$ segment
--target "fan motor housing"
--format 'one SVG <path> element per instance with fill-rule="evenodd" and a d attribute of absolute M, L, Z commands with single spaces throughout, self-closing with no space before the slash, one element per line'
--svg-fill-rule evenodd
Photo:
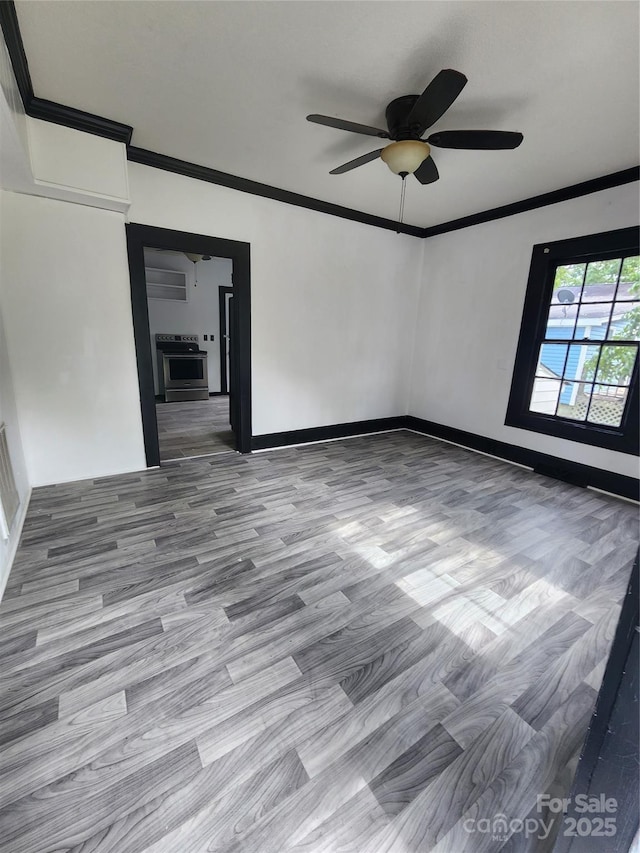
<path fill-rule="evenodd" d="M 405 123 L 414 105 L 418 99 L 419 95 L 404 95 L 391 101 L 386 108 L 385 113 L 386 123 L 392 140 L 413 139 L 419 138 L 419 134 Z"/>

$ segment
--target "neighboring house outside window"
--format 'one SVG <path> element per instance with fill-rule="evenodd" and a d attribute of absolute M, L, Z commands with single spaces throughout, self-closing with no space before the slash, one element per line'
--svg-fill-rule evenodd
<path fill-rule="evenodd" d="M 522 324 L 506 424 L 629 453 L 638 453 L 638 342 L 640 338 L 640 260 L 638 248 L 638 229 L 623 229 L 615 232 L 534 246 Z"/>

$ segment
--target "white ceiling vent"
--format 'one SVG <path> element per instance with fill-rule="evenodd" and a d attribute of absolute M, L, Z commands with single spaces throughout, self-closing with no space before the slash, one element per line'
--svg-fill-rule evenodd
<path fill-rule="evenodd" d="M 9 455 L 6 433 L 6 426 L 3 422 L 0 426 L 0 537 L 7 539 L 19 505 L 19 496 L 16 488 L 14 476 Z"/>

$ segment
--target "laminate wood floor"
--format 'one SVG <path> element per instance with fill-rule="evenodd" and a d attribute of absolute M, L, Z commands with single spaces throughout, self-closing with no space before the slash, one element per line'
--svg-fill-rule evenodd
<path fill-rule="evenodd" d="M 161 461 L 200 456 L 227 451 L 235 449 L 235 438 L 229 426 L 229 396 L 215 396 L 205 400 L 166 403 L 162 402 L 156 403 L 156 411 Z"/>
<path fill-rule="evenodd" d="M 550 850 L 555 829 L 546 840 L 468 832 L 469 822 L 503 813 L 510 819 L 536 817 L 537 793 L 567 793 L 603 672 L 638 540 L 637 508 L 625 502 L 560 483 L 416 434 L 403 431 L 247 456 L 228 454 L 172 463 L 152 471 L 38 489 L 33 495 L 20 548 L 0 610 L 0 849 L 5 853 L 284 853 L 458 853 L 501 850 L 527 853 Z"/>

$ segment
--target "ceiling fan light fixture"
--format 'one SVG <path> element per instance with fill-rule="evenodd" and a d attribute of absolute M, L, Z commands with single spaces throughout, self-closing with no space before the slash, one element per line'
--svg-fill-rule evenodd
<path fill-rule="evenodd" d="M 414 173 L 430 154 L 430 147 L 427 143 L 417 140 L 401 140 L 387 145 L 379 155 L 393 173 L 405 176 Z"/>

